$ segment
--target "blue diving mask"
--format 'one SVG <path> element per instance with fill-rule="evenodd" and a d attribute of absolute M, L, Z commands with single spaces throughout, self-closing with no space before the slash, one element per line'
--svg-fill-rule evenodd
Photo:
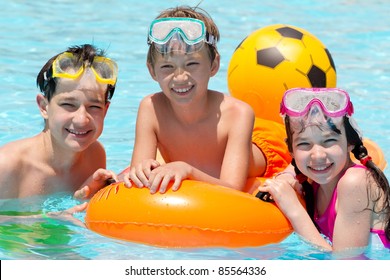
<path fill-rule="evenodd" d="M 148 44 L 150 45 L 153 43 L 159 52 L 165 54 L 174 51 L 183 51 L 187 53 L 191 53 L 199 51 L 203 47 L 204 43 L 211 45 L 215 45 L 216 42 L 213 36 L 209 34 L 206 30 L 204 23 L 200 20 L 192 18 L 174 18 L 160 18 L 153 21 L 150 26 L 148 36 Z"/>

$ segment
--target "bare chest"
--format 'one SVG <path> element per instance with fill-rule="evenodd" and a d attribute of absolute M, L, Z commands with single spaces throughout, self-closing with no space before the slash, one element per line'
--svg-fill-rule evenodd
<path fill-rule="evenodd" d="M 43 195 L 47 195 L 59 192 L 73 192 L 79 188 L 86 179 L 84 175 L 83 167 L 81 167 L 68 170 L 56 171 L 52 167 L 42 164 L 29 164 L 20 169 L 18 176 L 16 176 L 11 184 L 13 188 L 12 192 L 14 197 L 22 198 L 32 196 Z"/>
<path fill-rule="evenodd" d="M 159 132 L 158 141 L 160 151 L 165 160 L 169 162 L 176 161 L 184 161 L 200 169 L 213 174 L 220 172 L 227 141 L 227 133 L 222 129 L 215 125 L 200 125 L 190 128 L 176 127 L 167 127 Z"/>

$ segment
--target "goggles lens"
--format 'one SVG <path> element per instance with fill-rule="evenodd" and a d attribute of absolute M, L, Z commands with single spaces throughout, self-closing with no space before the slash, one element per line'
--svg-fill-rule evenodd
<path fill-rule="evenodd" d="M 286 91 L 282 99 L 280 111 L 281 115 L 288 115 L 292 117 L 298 117 L 306 115 L 312 106 L 316 104 L 321 108 L 325 115 L 332 117 L 340 117 L 346 115 L 352 116 L 353 111 L 353 105 L 347 92 L 336 88 L 294 88 Z"/>
<path fill-rule="evenodd" d="M 77 79 L 84 71 L 85 67 L 90 67 L 94 74 L 98 82 L 115 86 L 117 78 L 118 70 L 117 64 L 109 58 L 99 56 L 95 56 L 93 61 L 91 65 L 86 66 L 84 62 L 80 59 L 77 59 L 73 54 L 68 52 L 64 52 L 55 59 L 52 66 L 53 72 L 51 77 L 56 77 L 73 79 Z"/>
<path fill-rule="evenodd" d="M 205 42 L 214 46 L 214 37 L 207 33 L 204 23 L 200 20 L 192 18 L 161 18 L 153 21 L 149 29 L 148 42 L 150 44 L 154 43 L 158 51 L 162 53 L 167 53 L 175 50 L 186 50 L 186 52 L 194 52 L 199 50 Z M 188 46 L 184 49 L 183 48 L 184 44 Z"/>

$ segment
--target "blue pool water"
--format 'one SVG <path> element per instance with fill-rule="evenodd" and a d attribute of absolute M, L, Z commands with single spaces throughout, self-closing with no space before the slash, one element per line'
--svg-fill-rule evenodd
<path fill-rule="evenodd" d="M 45 1 L 1 1 L 0 20 L 0 94 L 0 145 L 16 139 L 36 134 L 42 129 L 43 123 L 35 103 L 35 97 L 38 91 L 35 85 L 36 76 L 42 66 L 50 57 L 71 45 L 90 43 L 107 50 L 108 54 L 119 63 L 120 71 L 116 92 L 106 119 L 105 129 L 101 138 L 107 150 L 109 169 L 119 172 L 129 163 L 133 147 L 135 118 L 139 101 L 147 94 L 158 90 L 158 85 L 150 78 L 145 65 L 147 47 L 145 36 L 149 22 L 163 9 L 181 4 L 196 5 L 198 1 L 147 1 L 105 0 L 85 1 L 67 0 Z M 337 0 L 319 1 L 303 0 L 243 1 L 223 0 L 204 0 L 200 6 L 208 11 L 219 26 L 222 38 L 218 46 L 222 57 L 220 72 L 211 80 L 210 88 L 228 93 L 226 74 L 230 59 L 237 45 L 248 35 L 255 30 L 270 24 L 283 23 L 298 26 L 316 35 L 328 48 L 332 54 L 337 70 L 338 86 L 350 92 L 356 111 L 355 116 L 366 137 L 373 139 L 383 150 L 388 161 L 390 154 L 390 114 L 389 110 L 390 100 L 387 91 L 390 80 L 390 31 L 389 6 L 386 0 Z M 36 223 L 34 224 L 1 226 L 0 237 L 0 259 L 330 259 L 331 257 L 306 244 L 294 234 L 281 243 L 255 248 L 225 249 L 221 248 L 203 249 L 164 249 L 105 238 L 86 229 L 53 223 Z M 76 204 L 69 194 L 59 194 L 55 196 L 19 201 L 0 201 L 0 211 L 11 210 L 21 205 L 25 211 L 54 210 L 64 209 Z M 365 256 L 372 259 L 390 259 L 389 250 L 370 248 Z M 390 171 L 388 167 L 384 172 L 390 178 Z M 84 219 L 83 214 L 78 214 L 79 219 Z"/>

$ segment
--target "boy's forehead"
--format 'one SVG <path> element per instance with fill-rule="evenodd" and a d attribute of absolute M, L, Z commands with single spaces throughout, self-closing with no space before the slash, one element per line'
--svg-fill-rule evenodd
<path fill-rule="evenodd" d="M 157 54 L 157 58 L 165 61 L 171 61 L 177 59 L 198 59 L 203 57 L 208 56 L 208 54 L 206 48 L 203 48 L 199 50 L 199 51 L 191 53 L 187 53 L 183 50 L 177 50 L 164 54 L 159 53 Z"/>
<path fill-rule="evenodd" d="M 96 81 L 94 77 L 86 79 L 76 79 L 78 80 L 63 78 L 59 78 L 57 81 L 55 95 L 63 98 L 67 98 L 71 97 L 76 99 L 85 97 L 89 99 L 93 98 L 94 99 L 100 99 L 104 100 L 107 89 L 107 84 L 102 84 Z"/>

